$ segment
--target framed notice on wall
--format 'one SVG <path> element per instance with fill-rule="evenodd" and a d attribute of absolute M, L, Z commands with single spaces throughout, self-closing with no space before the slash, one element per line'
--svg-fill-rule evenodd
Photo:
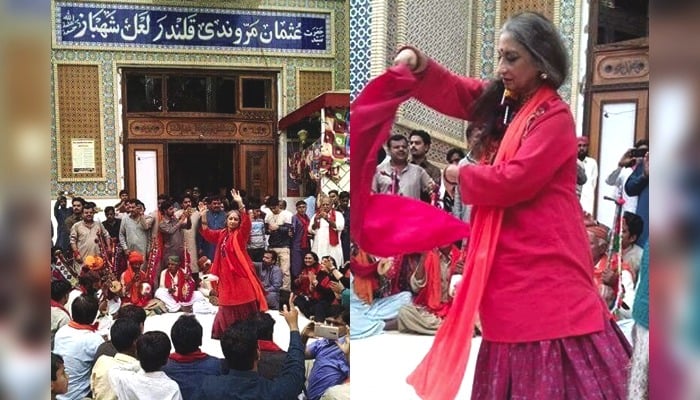
<path fill-rule="evenodd" d="M 54 69 L 54 82 L 56 93 L 55 113 L 56 117 L 56 158 L 59 182 L 93 182 L 106 180 L 105 143 L 103 120 L 105 115 L 102 108 L 103 102 L 101 96 L 104 91 L 100 82 L 100 65 L 85 62 L 81 64 L 55 64 Z"/>
<path fill-rule="evenodd" d="M 95 155 L 95 140 L 91 139 L 71 139 L 72 172 L 76 174 L 85 173 L 94 173 L 96 170 Z"/>

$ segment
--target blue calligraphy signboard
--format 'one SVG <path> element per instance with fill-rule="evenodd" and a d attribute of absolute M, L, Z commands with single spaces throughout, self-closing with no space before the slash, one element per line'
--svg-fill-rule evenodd
<path fill-rule="evenodd" d="M 123 5 L 57 2 L 56 7 L 56 45 L 103 46 L 152 48 L 196 48 L 222 50 L 266 50 L 282 52 L 329 53 L 331 49 L 330 40 L 330 14 L 301 12 L 209 9 L 138 5 Z"/>

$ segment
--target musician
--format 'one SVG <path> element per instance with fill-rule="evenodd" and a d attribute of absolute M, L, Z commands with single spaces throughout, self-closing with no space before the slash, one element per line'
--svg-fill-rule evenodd
<path fill-rule="evenodd" d="M 141 271 L 141 267 L 144 262 L 144 255 L 136 251 L 132 251 L 128 257 L 128 261 L 129 267 L 121 276 L 123 302 L 132 304 L 140 307 L 144 307 L 148 304 L 151 297 L 150 294 L 150 290 L 145 290 L 142 284 L 147 283 L 147 276 L 145 272 Z"/>
<path fill-rule="evenodd" d="M 111 240 L 108 232 L 100 222 L 94 220 L 95 208 L 95 203 L 89 202 L 83 206 L 83 219 L 72 226 L 70 234 L 70 243 L 74 258 L 74 262 L 80 267 L 85 257 L 90 255 L 95 256 L 101 255 L 99 240 L 103 240 L 107 254 L 107 256 L 111 256 L 110 246 Z"/>
<path fill-rule="evenodd" d="M 197 261 L 198 248 L 197 247 L 197 233 L 200 223 L 200 212 L 193 206 L 191 195 L 185 195 L 182 199 L 182 209 L 175 211 L 175 217 L 180 218 L 183 214 L 190 213 L 191 229 L 182 228 L 184 242 L 184 246 L 188 254 L 189 262 L 187 266 L 196 282 L 199 280 L 198 275 L 200 271 Z"/>
<path fill-rule="evenodd" d="M 210 273 L 212 264 L 212 261 L 205 256 L 201 256 L 197 261 L 200 272 L 200 281 L 198 289 L 204 296 L 208 298 L 211 304 L 218 305 L 218 277 Z"/>
<path fill-rule="evenodd" d="M 195 283 L 190 274 L 187 268 L 180 268 L 181 262 L 180 257 L 176 256 L 168 256 L 167 268 L 161 272 L 159 288 L 155 291 L 155 297 L 164 302 L 167 308 L 168 312 L 177 312 L 181 310 L 185 312 L 192 312 L 192 306 L 195 301 L 206 300 L 203 294 L 196 290 Z"/>

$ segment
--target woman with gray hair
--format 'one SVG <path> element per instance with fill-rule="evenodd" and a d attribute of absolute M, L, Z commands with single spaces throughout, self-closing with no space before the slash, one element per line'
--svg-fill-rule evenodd
<path fill-rule="evenodd" d="M 396 55 L 395 64 L 408 67 L 417 81 L 410 91 L 413 97 L 434 109 L 450 116 L 476 122 L 485 128 L 475 144 L 481 157 L 475 165 L 447 166 L 444 176 L 446 181 L 457 186 L 463 202 L 473 206 L 464 281 L 458 286 L 453 305 L 437 335 L 430 351 L 407 380 L 423 399 L 448 399 L 457 396 L 469 356 L 470 342 L 478 309 L 483 333 L 472 389 L 472 399 L 581 399 L 624 399 L 630 347 L 612 319 L 593 282 L 592 261 L 580 206 L 575 189 L 577 171 L 575 124 L 569 107 L 556 92 L 566 79 L 569 66 L 565 47 L 555 26 L 539 13 L 525 12 L 512 17 L 503 25 L 497 45 L 498 57 L 497 79 L 487 82 L 453 74 L 415 48 L 405 47 Z"/>

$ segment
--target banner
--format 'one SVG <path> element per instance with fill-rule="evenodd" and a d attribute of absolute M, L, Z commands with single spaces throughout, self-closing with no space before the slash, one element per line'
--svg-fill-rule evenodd
<path fill-rule="evenodd" d="M 102 46 L 152 48 L 194 48 L 228 50 L 265 50 L 285 52 L 330 53 L 330 13 L 317 13 L 282 11 L 263 11 L 135 5 L 113 5 L 109 4 L 56 2 L 56 45 Z"/>

